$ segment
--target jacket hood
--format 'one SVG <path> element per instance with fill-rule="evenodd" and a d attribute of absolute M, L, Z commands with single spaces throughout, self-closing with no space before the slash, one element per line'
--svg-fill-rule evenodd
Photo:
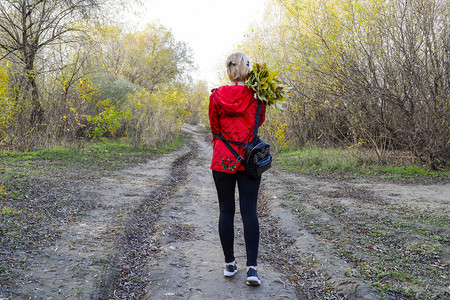
<path fill-rule="evenodd" d="M 235 116 L 240 116 L 244 114 L 251 102 L 253 97 L 253 92 L 246 86 L 234 85 L 232 86 L 223 86 L 217 89 L 214 94 L 215 99 L 217 100 L 219 105 L 228 115 Z"/>

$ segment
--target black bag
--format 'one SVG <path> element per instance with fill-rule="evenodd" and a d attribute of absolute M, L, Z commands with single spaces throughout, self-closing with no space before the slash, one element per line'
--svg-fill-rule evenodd
<path fill-rule="evenodd" d="M 270 153 L 270 145 L 265 142 L 258 137 L 257 140 L 256 145 L 247 145 L 245 148 L 245 163 L 246 171 L 255 178 L 261 176 L 262 173 L 268 170 L 271 166 L 272 161 L 272 157 Z"/>
<path fill-rule="evenodd" d="M 270 145 L 265 142 L 257 136 L 257 132 L 259 127 L 259 122 L 262 104 L 261 99 L 259 101 L 255 118 L 255 123 L 254 132 L 250 143 L 246 143 L 234 141 L 230 141 L 226 139 L 222 134 L 212 133 L 215 137 L 223 141 L 225 145 L 236 158 L 238 161 L 243 163 L 245 167 L 248 174 L 255 178 L 260 177 L 262 173 L 268 170 L 271 166 L 272 161 L 272 157 L 270 153 Z M 239 155 L 229 143 L 244 147 L 244 158 Z"/>

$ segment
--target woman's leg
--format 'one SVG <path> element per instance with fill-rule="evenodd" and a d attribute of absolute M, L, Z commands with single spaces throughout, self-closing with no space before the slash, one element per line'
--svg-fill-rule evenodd
<path fill-rule="evenodd" d="M 213 171 L 213 176 L 217 191 L 220 210 L 218 230 L 225 258 L 225 262 L 228 263 L 235 261 L 234 252 L 234 225 L 235 203 L 236 174 Z"/>
<path fill-rule="evenodd" d="M 258 249 L 259 241 L 259 224 L 257 214 L 257 201 L 261 178 L 262 177 L 255 179 L 245 172 L 237 172 L 237 178 L 239 193 L 240 205 L 240 209 L 244 227 L 244 237 L 246 246 L 247 258 L 247 266 L 257 266 Z"/>

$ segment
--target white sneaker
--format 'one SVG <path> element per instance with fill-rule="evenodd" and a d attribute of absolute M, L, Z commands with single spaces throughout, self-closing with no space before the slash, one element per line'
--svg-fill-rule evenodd
<path fill-rule="evenodd" d="M 237 267 L 236 263 L 232 264 L 226 264 L 224 271 L 224 276 L 229 277 L 234 276 L 237 272 Z"/>
<path fill-rule="evenodd" d="M 253 286 L 257 286 L 261 285 L 261 281 L 258 276 L 257 271 L 257 270 L 253 268 L 249 268 L 247 272 L 247 285 Z"/>

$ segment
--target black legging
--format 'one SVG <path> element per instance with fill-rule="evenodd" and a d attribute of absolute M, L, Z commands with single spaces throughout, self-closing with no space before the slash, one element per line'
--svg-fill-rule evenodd
<path fill-rule="evenodd" d="M 261 178 L 255 179 L 250 176 L 245 172 L 228 173 L 213 171 L 213 176 L 217 191 L 220 206 L 219 229 L 219 233 L 221 242 L 225 257 L 225 262 L 229 263 L 235 260 L 234 253 L 234 225 L 235 203 L 235 187 L 237 181 L 239 194 L 240 210 L 243 222 L 245 243 L 247 256 L 247 266 L 257 266 L 257 262 L 259 238 L 259 224 L 256 210 L 257 206 L 257 199 Z"/>

